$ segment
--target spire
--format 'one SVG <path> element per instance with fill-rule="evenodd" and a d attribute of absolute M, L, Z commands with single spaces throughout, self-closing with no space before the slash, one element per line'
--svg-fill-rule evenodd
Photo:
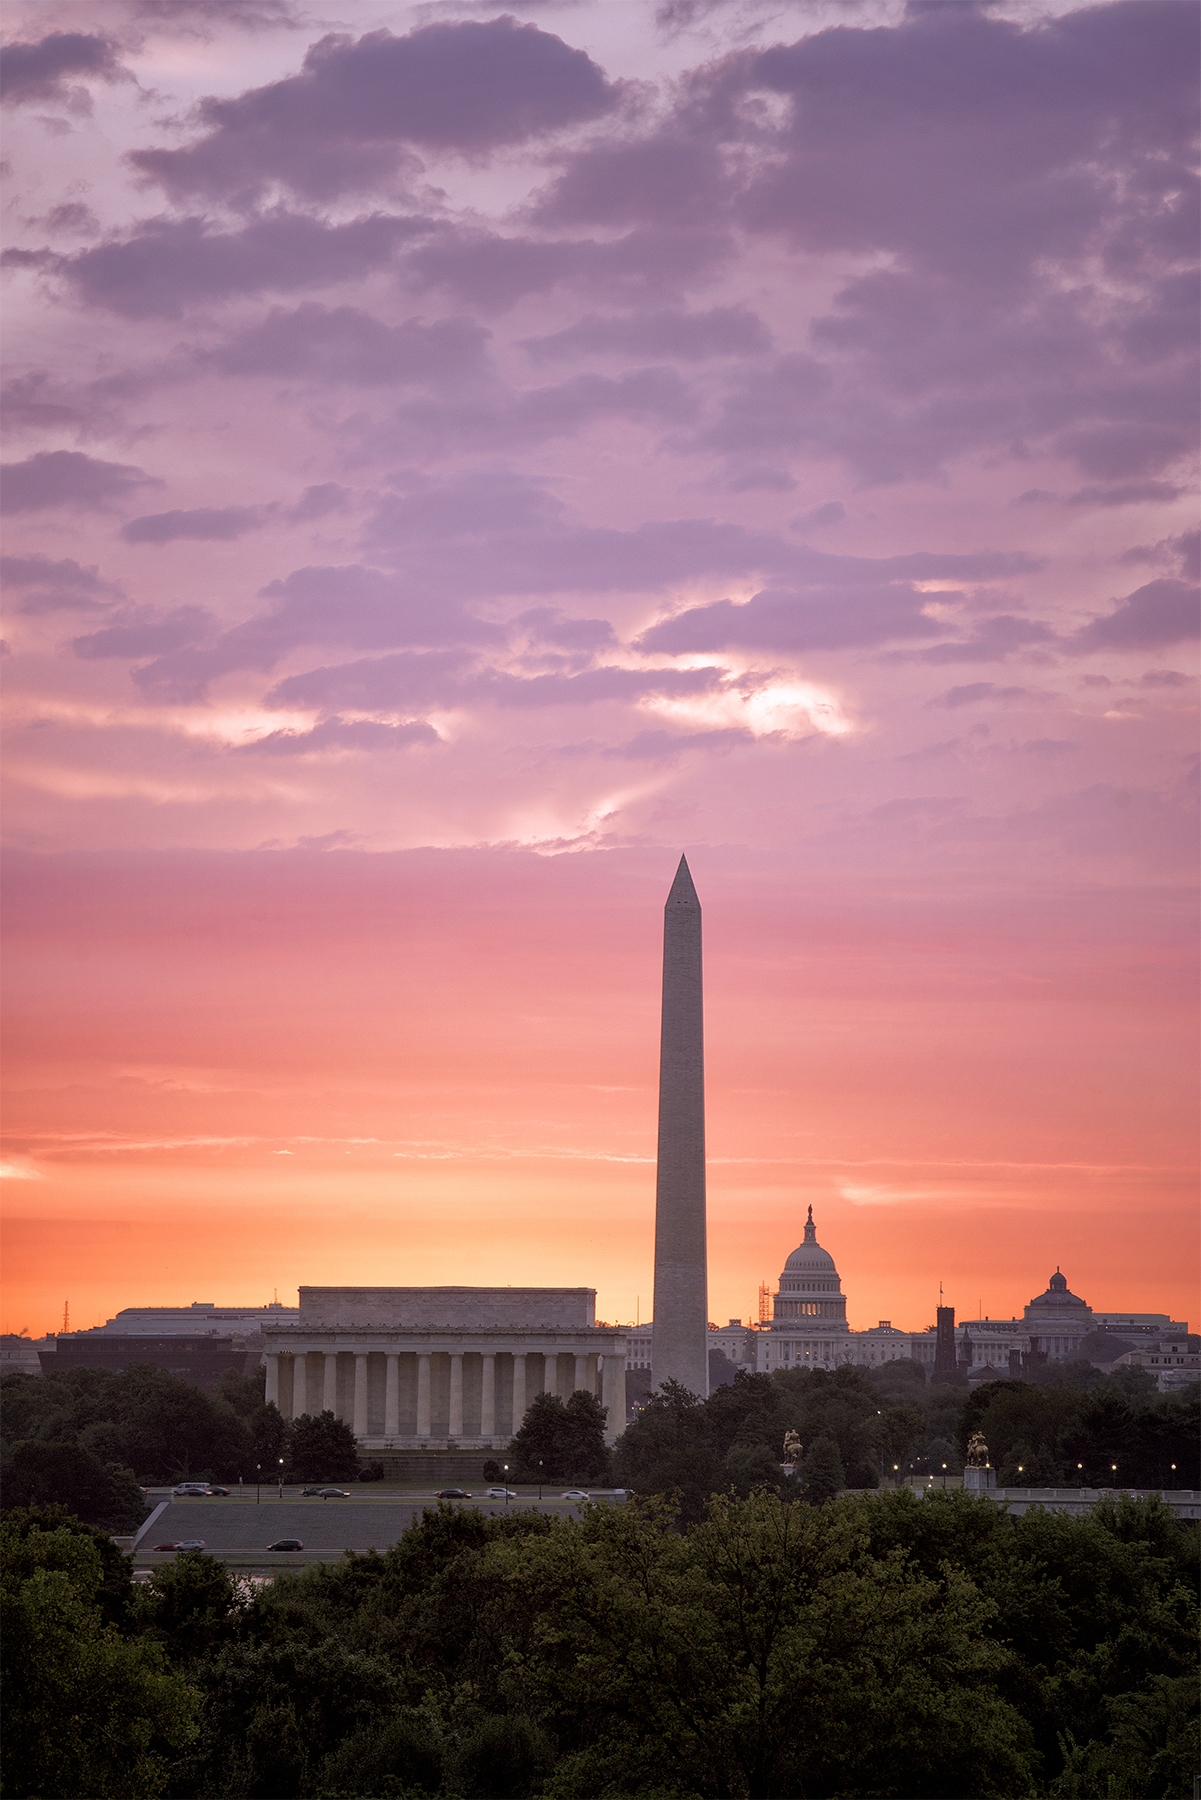
<path fill-rule="evenodd" d="M 808 1215 L 804 1230 L 804 1241 L 807 1243 L 816 1243 L 816 1229 L 813 1218 L 813 1209 L 811 1203 L 808 1208 Z"/>
<path fill-rule="evenodd" d="M 686 856 L 682 855 L 666 902 L 666 908 L 681 907 L 695 907 L 699 912 L 699 901 L 687 862 Z"/>
<path fill-rule="evenodd" d="M 655 1245 L 655 1284 L 652 1374 L 655 1385 L 672 1378 L 703 1400 L 708 1394 L 707 1302 L 703 1034 L 702 914 L 686 859 L 682 855 L 665 905 Z"/>

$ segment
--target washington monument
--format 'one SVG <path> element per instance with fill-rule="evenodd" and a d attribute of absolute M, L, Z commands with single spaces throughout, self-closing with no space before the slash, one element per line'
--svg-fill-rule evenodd
<path fill-rule="evenodd" d="M 685 857 L 681 858 L 665 907 L 652 1354 L 652 1378 L 655 1386 L 672 1378 L 703 1400 L 708 1394 L 706 1208 L 701 908 Z"/>

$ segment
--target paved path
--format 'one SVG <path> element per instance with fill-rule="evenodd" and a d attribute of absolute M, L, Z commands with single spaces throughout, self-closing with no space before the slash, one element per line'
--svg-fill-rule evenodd
<path fill-rule="evenodd" d="M 193 1538 L 204 1539 L 207 1552 L 243 1567 L 248 1561 L 274 1567 L 276 1557 L 265 1554 L 268 1544 L 282 1538 L 299 1538 L 304 1546 L 303 1560 L 327 1560 L 346 1551 L 387 1550 L 426 1509 L 435 1510 L 440 1503 L 431 1496 L 376 1496 L 353 1494 L 347 1499 L 302 1499 L 264 1495 L 257 1505 L 252 1491 L 248 1497 L 171 1499 L 132 1555 L 137 1566 L 152 1566 L 170 1560 L 170 1553 L 154 1554 L 153 1545 Z M 561 1515 L 575 1515 L 579 1509 L 571 1503 L 549 1498 L 541 1502 L 523 1497 L 509 1502 L 509 1510 L 530 1509 Z M 496 1501 L 451 1502 L 496 1515 L 506 1511 L 505 1503 Z M 282 1565 L 286 1553 L 275 1553 Z"/>

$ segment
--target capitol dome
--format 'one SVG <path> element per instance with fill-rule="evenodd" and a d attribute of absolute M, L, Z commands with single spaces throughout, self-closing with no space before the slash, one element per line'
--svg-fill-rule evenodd
<path fill-rule="evenodd" d="M 810 1205 L 802 1243 L 789 1256 L 781 1273 L 773 1307 L 773 1328 L 844 1332 L 848 1329 L 846 1321 L 846 1302 L 841 1289 L 840 1278 L 832 1256 L 817 1243 L 813 1211 Z"/>

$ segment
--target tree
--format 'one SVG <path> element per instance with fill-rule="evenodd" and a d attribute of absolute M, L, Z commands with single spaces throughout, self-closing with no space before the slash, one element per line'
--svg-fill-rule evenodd
<path fill-rule="evenodd" d="M 548 1393 L 537 1394 L 508 1449 L 515 1479 L 556 1481 L 573 1479 L 594 1480 L 604 1477 L 610 1459 L 604 1440 L 605 1411 L 593 1395 L 578 1389 L 566 1404 L 556 1395 Z"/>
<path fill-rule="evenodd" d="M 285 1453 L 289 1478 L 305 1481 L 337 1481 L 354 1479 L 357 1472 L 357 1443 L 351 1427 L 327 1410 L 315 1415 L 305 1414 L 292 1421 Z"/>
<path fill-rule="evenodd" d="M 764 1443 L 742 1445 L 735 1443 L 722 1462 L 727 1485 L 744 1498 L 759 1489 L 777 1493 L 783 1489 L 787 1480 L 777 1459 Z"/>
<path fill-rule="evenodd" d="M 26 1507 L 9 1507 L 2 1514 L 5 1541 L 12 1544 L 33 1534 L 63 1531 L 84 1539 L 91 1544 L 100 1560 L 101 1580 L 94 1597 L 100 1609 L 102 1624 L 125 1627 L 134 1593 L 131 1559 L 117 1547 L 109 1533 L 83 1521 L 62 1504 L 43 1504 Z"/>
<path fill-rule="evenodd" d="M 607 1478 L 610 1464 L 610 1453 L 604 1437 L 607 1411 L 593 1394 L 585 1390 L 576 1390 L 568 1399 L 565 1410 L 569 1426 L 567 1453 L 570 1476 L 597 1483 Z"/>
<path fill-rule="evenodd" d="M 836 1442 L 830 1436 L 819 1436 L 806 1453 L 799 1468 L 798 1477 L 804 1499 L 812 1505 L 821 1506 L 838 1495 L 845 1486 L 845 1475 Z"/>
<path fill-rule="evenodd" d="M 102 1462 L 92 1452 L 72 1444 L 24 1440 L 15 1444 L 5 1462 L 4 1483 L 6 1504 L 21 1507 L 60 1503 L 87 1523 L 120 1532 L 134 1531 L 146 1515 L 147 1505 L 130 1470 Z"/>
<path fill-rule="evenodd" d="M 181 1552 L 172 1564 L 153 1570 L 136 1591 L 131 1617 L 132 1627 L 145 1637 L 163 1645 L 173 1665 L 189 1664 L 217 1649 L 228 1634 L 230 1624 L 245 1603 L 244 1596 L 228 1576 L 222 1564 L 201 1552 Z"/>
<path fill-rule="evenodd" d="M 724 1487 L 722 1461 L 712 1442 L 705 1405 L 675 1381 L 663 1383 L 652 1395 L 643 1411 L 618 1440 L 613 1457 L 615 1481 L 641 1495 L 679 1495 L 680 1517 L 684 1524 L 702 1519 L 709 1496 Z M 724 1387 L 718 1392 L 722 1397 L 738 1390 L 738 1380 L 732 1388 Z"/>
<path fill-rule="evenodd" d="M 2 1755 L 4 1793 L 11 1795 L 95 1796 L 99 1800 L 140 1800 L 160 1794 L 167 1782 L 167 1754 L 181 1749 L 193 1735 L 197 1696 L 181 1677 L 170 1672 L 157 1645 L 121 1639 L 114 1627 L 104 1625 L 98 1599 L 104 1583 L 103 1563 L 93 1543 L 68 1529 L 25 1529 L 6 1518 L 0 1522 L 0 1580 L 4 1601 L 2 1657 L 6 1718 Z"/>

